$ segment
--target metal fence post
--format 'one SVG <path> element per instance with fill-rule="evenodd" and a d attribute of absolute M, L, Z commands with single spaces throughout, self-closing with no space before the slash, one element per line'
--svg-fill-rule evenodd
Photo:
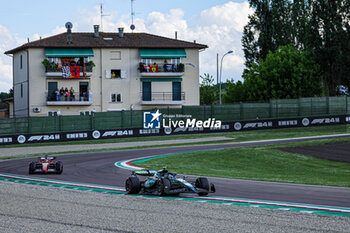
<path fill-rule="evenodd" d="M 240 119 L 243 120 L 243 104 L 244 103 L 240 102 Z"/>
<path fill-rule="evenodd" d="M 298 116 L 302 115 L 301 114 L 301 98 L 298 98 Z"/>
<path fill-rule="evenodd" d="M 204 108 L 203 112 L 204 118 L 203 118 L 205 121 L 206 117 L 206 105 L 204 105 L 203 108 Z"/>
<path fill-rule="evenodd" d="M 313 113 L 313 100 L 312 102 L 313 98 L 310 98 L 310 114 L 312 117 Z"/>
<path fill-rule="evenodd" d="M 26 117 L 27 125 L 27 133 L 33 133 L 31 129 L 31 121 L 29 117 Z"/>
<path fill-rule="evenodd" d="M 346 115 L 348 112 L 348 96 L 346 96 Z"/>
<path fill-rule="evenodd" d="M 54 119 L 54 131 L 58 130 L 57 129 L 56 125 L 57 123 L 57 118 L 56 120 L 57 116 L 55 114 Z"/>
<path fill-rule="evenodd" d="M 278 100 L 276 100 L 276 116 L 277 120 L 279 117 L 279 113 L 278 104 Z"/>
<path fill-rule="evenodd" d="M 272 118 L 272 101 L 270 98 L 269 103 L 269 118 Z"/>
<path fill-rule="evenodd" d="M 15 132 L 13 133 L 17 133 L 17 124 L 16 117 L 14 117 L 14 122 L 13 120 L 14 126 L 14 128 Z"/>
<path fill-rule="evenodd" d="M 130 126 L 132 129 L 133 125 L 133 109 L 132 109 L 128 112 L 130 112 Z"/>
<path fill-rule="evenodd" d="M 326 114 L 329 115 L 330 113 L 329 99 L 329 96 L 327 96 L 326 99 Z"/>
<path fill-rule="evenodd" d="M 92 112 L 91 117 L 90 115 L 91 129 L 92 130 L 96 129 L 95 128 L 95 112 Z"/>
<path fill-rule="evenodd" d="M 121 113 L 121 128 L 124 128 L 124 110 L 122 110 Z"/>
<path fill-rule="evenodd" d="M 63 131 L 62 130 L 62 119 L 61 115 L 58 116 L 59 122 L 59 132 Z"/>

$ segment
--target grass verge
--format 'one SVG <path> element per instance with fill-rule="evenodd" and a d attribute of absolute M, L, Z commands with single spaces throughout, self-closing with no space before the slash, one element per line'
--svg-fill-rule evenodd
<path fill-rule="evenodd" d="M 134 162 L 135 165 L 157 170 L 165 166 L 178 173 L 203 176 L 220 177 L 253 180 L 279 182 L 305 184 L 322 185 L 350 187 L 350 163 L 338 162 L 315 158 L 298 154 L 283 152 L 277 149 L 281 147 L 317 145 L 321 145 L 329 143 L 341 143 L 343 142 L 350 143 L 350 138 L 341 138 L 343 139 L 320 140 L 316 141 L 259 146 L 207 151 L 164 157 L 141 162 Z"/>

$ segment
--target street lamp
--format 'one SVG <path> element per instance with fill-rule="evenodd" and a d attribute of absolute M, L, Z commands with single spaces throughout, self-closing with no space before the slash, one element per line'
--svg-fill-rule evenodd
<path fill-rule="evenodd" d="M 222 69 L 222 65 L 224 57 L 229 54 L 233 53 L 233 51 L 231 50 L 229 51 L 222 56 L 220 67 L 220 73 L 219 88 L 219 102 L 220 106 L 222 104 L 221 95 L 221 85 Z"/>

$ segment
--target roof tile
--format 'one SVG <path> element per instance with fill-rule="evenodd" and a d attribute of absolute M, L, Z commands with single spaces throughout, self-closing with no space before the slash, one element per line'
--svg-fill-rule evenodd
<path fill-rule="evenodd" d="M 207 45 L 195 43 L 174 39 L 164 37 L 146 33 L 124 33 L 124 37 L 119 37 L 118 33 L 114 33 L 100 32 L 98 37 L 94 37 L 94 33 L 72 33 L 71 38 L 72 44 L 67 44 L 67 32 L 59 34 L 53 36 L 38 40 L 24 44 L 23 45 L 13 49 L 5 52 L 5 54 L 13 54 L 21 50 L 29 48 L 187 48 L 204 49 L 208 47 Z M 113 38 L 111 39 L 105 39 L 107 38 Z"/>

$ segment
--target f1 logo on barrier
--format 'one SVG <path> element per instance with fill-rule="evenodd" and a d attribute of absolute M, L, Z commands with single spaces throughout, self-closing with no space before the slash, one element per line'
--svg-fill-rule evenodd
<path fill-rule="evenodd" d="M 160 114 L 158 109 L 156 112 L 144 112 L 143 121 L 143 127 L 146 129 L 160 129 L 161 125 L 161 119 L 160 121 L 161 112 Z"/>

